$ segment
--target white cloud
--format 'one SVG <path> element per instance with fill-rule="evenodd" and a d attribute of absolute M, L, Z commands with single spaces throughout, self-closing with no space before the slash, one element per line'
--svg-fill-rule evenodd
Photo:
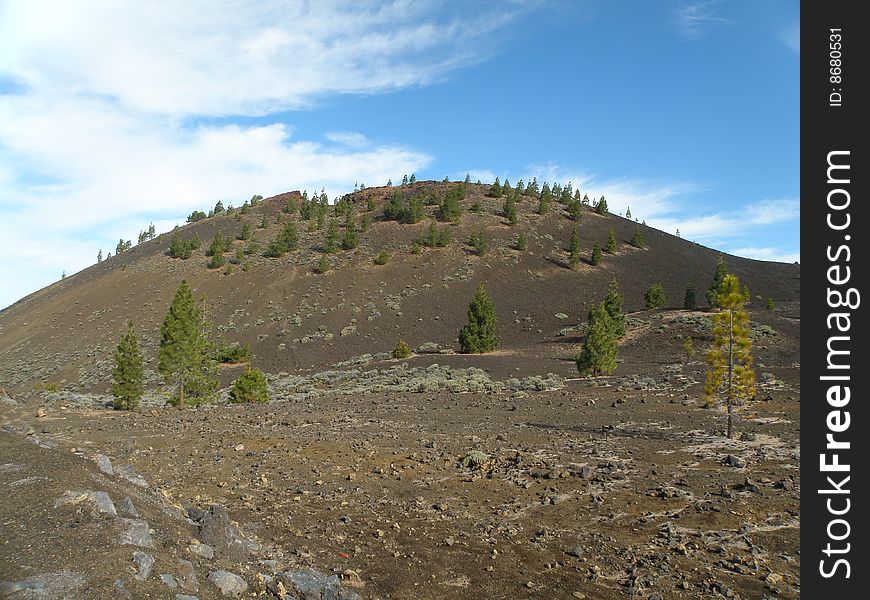
<path fill-rule="evenodd" d="M 203 115 L 263 114 L 309 106 L 323 94 L 372 93 L 431 83 L 452 69 L 477 63 L 491 53 L 490 33 L 510 22 L 524 9 L 478 11 L 468 8 L 447 19 L 438 14 L 438 2 L 351 0 L 331 2 L 299 2 L 276 0 L 242 3 L 232 0 L 151 0 L 147 2 L 83 0 L 73 3 L 48 0 L 13 0 L 0 6 L 0 40 L 4 40 L 0 60 L 0 70 L 25 85 L 36 88 L 55 86 L 77 93 L 95 94 L 113 99 L 127 109 L 153 113 Z"/>
<path fill-rule="evenodd" d="M 694 40 L 704 36 L 715 27 L 723 25 L 731 24 L 731 20 L 718 16 L 723 0 L 701 0 L 685 3 L 674 11 L 674 23 L 681 35 L 688 40 Z"/>
<path fill-rule="evenodd" d="M 730 253 L 739 256 L 760 260 L 792 263 L 800 261 L 800 252 L 783 252 L 779 249 L 775 248 L 767 248 L 743 247 L 730 250 Z"/>

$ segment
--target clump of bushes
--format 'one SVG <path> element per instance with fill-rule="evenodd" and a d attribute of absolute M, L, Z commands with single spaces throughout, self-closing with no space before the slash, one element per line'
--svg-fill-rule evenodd
<path fill-rule="evenodd" d="M 229 398 L 232 403 L 267 403 L 269 398 L 267 382 L 265 374 L 259 368 L 252 368 L 248 367 L 234 382 L 231 387 L 229 393 Z"/>

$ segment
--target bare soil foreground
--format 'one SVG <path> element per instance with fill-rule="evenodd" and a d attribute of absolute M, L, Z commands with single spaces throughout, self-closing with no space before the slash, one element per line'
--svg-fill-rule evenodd
<path fill-rule="evenodd" d="M 288 575 L 313 567 L 322 586 L 304 598 L 428 598 L 799 598 L 799 422 L 798 307 L 790 304 L 768 317 L 756 342 L 760 381 L 758 399 L 738 409 L 738 440 L 724 439 L 724 413 L 700 406 L 704 363 L 680 354 L 680 343 L 702 313 L 655 311 L 633 314 L 620 368 L 611 378 L 573 380 L 572 363 L 557 359 L 560 341 L 538 351 L 537 370 L 556 374 L 533 381 L 542 391 L 503 384 L 522 361 L 508 352 L 475 359 L 481 371 L 465 372 L 467 356 L 417 355 L 406 361 L 374 362 L 323 376 L 318 393 L 257 406 L 218 405 L 181 411 L 161 407 L 131 414 L 54 402 L 39 396 L 4 400 L 0 441 L 0 538 L 0 576 L 9 597 L 132 598 L 224 597 L 210 574 L 226 571 L 245 580 L 241 597 L 292 597 Z M 433 384 L 428 391 L 356 393 L 355 380 L 376 369 L 405 382 L 449 376 L 460 390 L 474 380 L 485 391 L 463 392 Z M 117 515 L 101 511 L 98 491 L 107 493 Z M 130 543 L 141 521 L 150 544 Z M 238 521 L 239 531 L 221 521 L 215 536 L 214 518 Z M 143 579 L 142 553 L 155 560 Z M 291 384 L 272 377 L 273 391 Z M 639 360 L 655 350 L 656 362 Z"/>

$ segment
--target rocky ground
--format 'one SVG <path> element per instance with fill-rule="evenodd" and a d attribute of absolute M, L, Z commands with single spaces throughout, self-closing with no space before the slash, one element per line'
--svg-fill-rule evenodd
<path fill-rule="evenodd" d="M 10 598 L 200 597 L 369 598 L 798 598 L 800 594 L 799 509 L 799 377 L 797 324 L 780 316 L 757 328 L 756 342 L 760 385 L 756 400 L 738 409 L 737 440 L 724 439 L 724 411 L 702 407 L 700 396 L 704 365 L 699 357 L 679 357 L 680 341 L 687 332 L 703 336 L 703 319 L 677 311 L 635 316 L 623 348 L 625 360 L 613 377 L 590 380 L 573 379 L 571 364 L 550 359 L 555 375 L 529 378 L 523 362 L 507 353 L 471 371 L 455 357 L 433 354 L 413 357 L 406 366 L 375 355 L 337 366 L 326 375 L 272 376 L 273 403 L 261 406 L 216 405 L 181 411 L 156 406 L 131 415 L 102 408 L 99 402 L 65 402 L 44 394 L 8 398 L 0 404 L 0 485 L 5 500 L 0 506 L 0 580 Z M 638 360 L 655 349 L 660 361 Z M 561 334 L 570 342 L 575 332 L 569 327 Z"/>

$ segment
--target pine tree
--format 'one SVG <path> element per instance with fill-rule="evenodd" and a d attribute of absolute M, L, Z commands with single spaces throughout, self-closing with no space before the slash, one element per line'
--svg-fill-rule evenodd
<path fill-rule="evenodd" d="M 409 181 L 407 173 L 403 176 L 402 185 L 408 185 Z"/>
<path fill-rule="evenodd" d="M 606 214 L 608 212 L 608 208 L 606 200 L 604 196 L 601 196 L 598 203 L 596 204 L 595 211 L 597 214 L 602 215 Z"/>
<path fill-rule="evenodd" d="M 776 307 L 774 302 L 772 298 L 768 298 L 766 306 L 766 310 L 770 313 L 773 313 Z"/>
<path fill-rule="evenodd" d="M 526 233 L 520 233 L 517 237 L 516 243 L 515 244 L 515 248 L 520 251 L 525 251 L 528 246 L 528 239 Z"/>
<path fill-rule="evenodd" d="M 504 194 L 508 194 L 510 193 L 512 188 L 511 187 L 509 180 L 506 178 L 502 187 L 502 193 Z"/>
<path fill-rule="evenodd" d="M 461 353 L 483 353 L 492 351 L 498 346 L 499 340 L 497 334 L 497 317 L 494 304 L 484 285 L 480 283 L 468 309 L 468 324 L 462 328 L 459 335 Z"/>
<path fill-rule="evenodd" d="M 496 198 L 500 198 L 503 194 L 501 185 L 497 176 L 495 181 L 492 185 L 487 193 L 488 197 Z"/>
<path fill-rule="evenodd" d="M 611 227 L 609 231 L 605 250 L 610 254 L 615 254 L 617 250 L 618 246 L 615 230 Z"/>
<path fill-rule="evenodd" d="M 192 291 L 186 280 L 182 280 L 177 290 L 161 327 L 161 339 L 158 353 L 160 374 L 166 378 L 171 378 L 179 384 L 179 395 L 171 401 L 182 408 L 187 400 L 196 403 L 208 401 L 219 384 L 215 378 L 217 371 L 216 363 L 213 357 L 213 345 L 208 334 L 208 326 L 203 313 L 203 306 L 197 306 L 194 301 Z"/>
<path fill-rule="evenodd" d="M 715 271 L 710 285 L 706 293 L 706 298 L 708 305 L 712 308 L 718 308 L 718 299 L 720 292 L 720 288 L 725 278 L 729 274 L 727 264 L 725 258 L 720 255 L 717 260 Z"/>
<path fill-rule="evenodd" d="M 472 234 L 468 244 L 475 249 L 478 255 L 482 257 L 486 254 L 488 247 L 488 241 L 482 229 Z"/>
<path fill-rule="evenodd" d="M 342 248 L 346 250 L 353 250 L 358 246 L 359 242 L 359 236 L 355 228 L 346 228 L 342 240 Z"/>
<path fill-rule="evenodd" d="M 645 307 L 648 309 L 655 309 L 662 308 L 666 303 L 666 298 L 664 289 L 662 285 L 658 283 L 651 285 L 645 293 L 644 297 Z"/>
<path fill-rule="evenodd" d="M 640 229 L 640 225 L 637 225 L 630 241 L 630 244 L 634 247 L 642 249 L 645 247 L 645 242 Z"/>
<path fill-rule="evenodd" d="M 696 293 L 694 283 L 695 282 L 689 281 L 686 286 L 683 308 L 687 310 L 694 310 L 696 307 Z"/>
<path fill-rule="evenodd" d="M 267 380 L 265 374 L 259 369 L 248 366 L 245 370 L 233 383 L 229 391 L 229 400 L 233 403 L 267 403 L 269 398 Z"/>
<path fill-rule="evenodd" d="M 510 195 L 505 201 L 503 208 L 503 214 L 508 221 L 511 226 L 517 223 L 517 212 L 515 200 Z"/>
<path fill-rule="evenodd" d="M 339 234 L 338 227 L 338 223 L 333 217 L 329 223 L 324 242 L 324 253 L 335 253 L 338 249 Z"/>
<path fill-rule="evenodd" d="M 617 339 L 622 338 L 625 334 L 626 323 L 623 308 L 624 299 L 620 289 L 619 283 L 615 279 L 612 280 L 607 294 L 604 300 L 604 306 L 607 311 L 610 318 L 614 336 Z"/>
<path fill-rule="evenodd" d="M 537 211 L 539 215 L 546 215 L 549 210 L 549 204 L 551 196 L 545 184 L 544 190 L 541 195 Z"/>
<path fill-rule="evenodd" d="M 250 223 L 246 222 L 242 225 L 242 228 L 237 237 L 239 240 L 246 241 L 251 238 L 251 228 Z"/>
<path fill-rule="evenodd" d="M 98 263 L 102 262 L 103 258 L 103 254 L 101 249 L 100 249 L 97 256 L 97 263 Z"/>
<path fill-rule="evenodd" d="M 598 306 L 592 309 L 589 314 L 587 333 L 584 340 L 582 352 L 576 360 L 578 370 L 581 374 L 594 376 L 611 373 L 616 368 L 617 348 L 617 338 L 614 334 L 615 327 L 603 302 Z"/>
<path fill-rule="evenodd" d="M 192 253 L 192 246 L 190 242 L 182 238 L 180 232 L 176 230 L 172 235 L 169 250 L 169 255 L 174 258 L 180 258 L 185 260 L 191 257 Z"/>
<path fill-rule="evenodd" d="M 627 207 L 626 211 L 626 215 L 625 215 L 627 219 L 631 219 L 632 216 L 631 213 L 630 207 Z"/>
<path fill-rule="evenodd" d="M 572 220 L 579 221 L 582 216 L 582 210 L 580 201 L 576 199 L 572 198 L 567 202 L 567 208 L 569 215 Z"/>
<path fill-rule="evenodd" d="M 590 262 L 591 262 L 592 266 L 597 266 L 601 263 L 602 253 L 600 245 L 597 241 L 594 244 Z"/>
<path fill-rule="evenodd" d="M 416 183 L 417 179 L 415 173 L 412 173 L 409 180 L 409 183 L 413 184 Z"/>
<path fill-rule="evenodd" d="M 572 268 L 576 267 L 580 260 L 580 243 L 579 234 L 576 226 L 572 231 L 571 237 L 569 243 L 569 266 Z"/>
<path fill-rule="evenodd" d="M 318 274 L 322 274 L 327 272 L 330 268 L 330 264 L 326 256 L 322 255 L 318 263 L 315 267 L 314 271 Z"/>
<path fill-rule="evenodd" d="M 115 365 L 112 373 L 113 377 L 112 390 L 115 407 L 124 410 L 133 410 L 139 407 L 140 401 L 144 391 L 144 364 L 137 337 L 131 319 L 127 324 L 127 331 L 121 338 L 114 355 Z"/>
<path fill-rule="evenodd" d="M 748 298 L 741 293 L 739 281 L 736 276 L 727 274 L 718 288 L 719 292 L 715 301 L 719 311 L 712 316 L 714 345 L 707 358 L 709 368 L 704 392 L 709 406 L 712 404 L 715 394 L 724 391 L 728 417 L 727 426 L 727 438 L 733 438 L 733 405 L 741 401 L 754 398 L 756 377 L 752 364 L 749 316 L 744 307 Z"/>

